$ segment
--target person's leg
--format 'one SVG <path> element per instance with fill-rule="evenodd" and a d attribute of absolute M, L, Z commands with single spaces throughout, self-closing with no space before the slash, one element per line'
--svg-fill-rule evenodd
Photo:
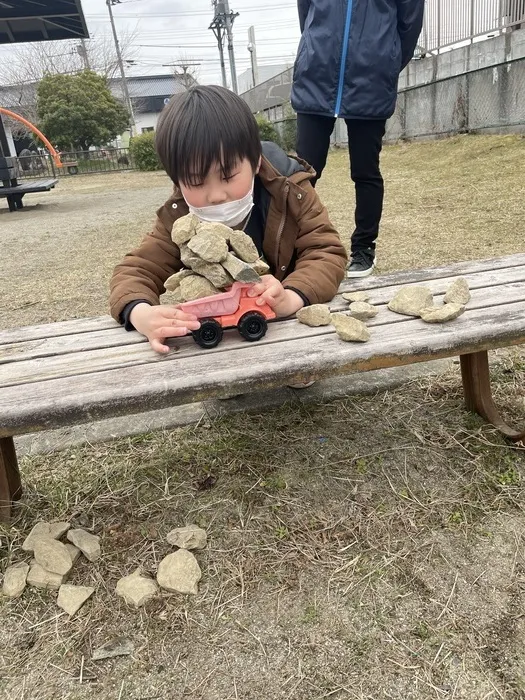
<path fill-rule="evenodd" d="M 380 169 L 380 156 L 386 124 L 385 120 L 346 120 L 348 136 L 351 176 L 355 186 L 356 195 L 355 228 L 351 241 L 351 252 L 352 258 L 347 275 L 351 277 L 365 277 L 372 272 L 375 260 L 375 247 L 382 214 L 384 194 L 384 184 Z"/>
<path fill-rule="evenodd" d="M 335 123 L 335 118 L 330 117 L 298 113 L 297 118 L 297 139 L 296 150 L 299 157 L 306 161 L 313 167 L 316 172 L 316 178 L 311 182 L 314 186 L 320 178 L 325 167 L 330 144 L 330 139 Z"/>

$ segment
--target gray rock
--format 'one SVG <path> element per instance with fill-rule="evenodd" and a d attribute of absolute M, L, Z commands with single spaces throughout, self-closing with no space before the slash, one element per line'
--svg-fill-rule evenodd
<path fill-rule="evenodd" d="M 62 543 L 49 537 L 43 537 L 36 540 L 34 544 L 34 555 L 36 562 L 49 572 L 64 576 L 69 573 L 73 565 L 71 556 L 66 546 Z"/>
<path fill-rule="evenodd" d="M 34 559 L 31 563 L 30 569 L 27 575 L 27 584 L 36 588 L 52 590 L 58 590 L 65 581 L 67 577 L 47 571 L 39 564 Z"/>
<path fill-rule="evenodd" d="M 343 313 L 333 313 L 331 316 L 332 323 L 336 330 L 337 335 L 346 342 L 364 342 L 368 341 L 370 337 L 370 333 L 366 325 L 359 320 Z"/>
<path fill-rule="evenodd" d="M 224 261 L 228 253 L 228 245 L 225 239 L 221 236 L 209 230 L 205 231 L 200 228 L 198 233 L 187 244 L 189 249 L 196 255 L 207 262 L 218 263 Z"/>
<path fill-rule="evenodd" d="M 370 296 L 368 292 L 362 291 L 356 291 L 358 292 L 343 293 L 342 298 L 350 302 L 367 302 Z"/>
<path fill-rule="evenodd" d="M 207 534 L 205 530 L 193 524 L 183 527 L 174 529 L 168 533 L 167 538 L 168 543 L 177 547 L 188 550 L 201 549 L 205 548 L 207 541 Z"/>
<path fill-rule="evenodd" d="M 188 242 L 196 233 L 196 229 L 199 222 L 198 218 L 191 214 L 181 217 L 174 222 L 172 229 L 172 239 L 175 244 L 180 247 L 182 245 Z"/>
<path fill-rule="evenodd" d="M 184 278 L 193 275 L 192 271 L 188 269 L 181 269 L 176 273 L 172 275 L 165 281 L 164 286 L 167 291 L 174 291 L 180 287 L 181 282 Z"/>
<path fill-rule="evenodd" d="M 471 296 L 467 280 L 463 278 L 459 278 L 452 283 L 451 283 L 447 290 L 443 301 L 447 304 L 451 303 L 461 305 L 459 306 L 464 306 L 471 300 Z"/>
<path fill-rule="evenodd" d="M 296 315 L 298 321 L 311 327 L 328 326 L 331 322 L 331 314 L 328 306 L 321 304 L 310 305 L 299 310 Z"/>
<path fill-rule="evenodd" d="M 180 288 L 180 292 L 185 302 L 186 301 L 192 301 L 201 298 L 211 296 L 220 292 L 209 280 L 204 277 L 195 274 L 182 280 Z"/>
<path fill-rule="evenodd" d="M 80 549 L 76 547 L 72 544 L 70 543 L 66 543 L 65 545 L 71 557 L 73 565 L 75 564 L 79 557 L 80 557 L 81 553 Z"/>
<path fill-rule="evenodd" d="M 155 597 L 158 592 L 158 588 L 156 584 L 152 579 L 144 577 L 140 568 L 137 568 L 133 573 L 120 579 L 117 583 L 116 588 L 116 592 L 119 596 L 123 597 L 126 603 L 133 605 L 137 608 L 142 606 L 150 600 Z"/>
<path fill-rule="evenodd" d="M 422 286 L 408 286 L 400 289 L 388 304 L 388 308 L 392 311 L 401 314 L 419 317 L 423 308 L 428 308 L 433 306 L 433 297 L 429 288 Z"/>
<path fill-rule="evenodd" d="M 218 236 L 222 237 L 228 243 L 231 235 L 234 231 L 229 227 L 221 223 L 217 223 L 205 222 L 200 221 L 198 225 L 198 233 L 203 233 L 207 235 L 211 235 Z"/>
<path fill-rule="evenodd" d="M 265 275 L 269 273 L 270 269 L 269 265 L 260 257 L 256 262 L 252 264 L 252 268 L 257 274 L 261 276 Z"/>
<path fill-rule="evenodd" d="M 232 285 L 234 281 L 233 279 L 220 263 L 209 263 L 202 261 L 195 265 L 194 268 L 195 272 L 204 277 L 215 287 L 218 289 L 223 289 Z"/>
<path fill-rule="evenodd" d="M 70 530 L 67 535 L 68 540 L 78 548 L 79 548 L 84 555 L 89 561 L 93 562 L 100 558 L 101 554 L 100 543 L 100 537 L 91 534 L 82 529 L 76 529 L 74 530 Z"/>
<path fill-rule="evenodd" d="M 70 523 L 66 522 L 61 522 L 49 523 L 41 521 L 34 526 L 22 545 L 22 550 L 32 552 L 34 549 L 34 544 L 36 540 L 42 537 L 50 537 L 54 539 L 58 539 L 64 535 L 70 527 Z"/>
<path fill-rule="evenodd" d="M 92 660 L 95 661 L 118 657 L 132 654 L 134 650 L 134 644 L 129 638 L 120 637 L 106 643 L 93 651 Z"/>
<path fill-rule="evenodd" d="M 95 589 L 91 587 L 64 584 L 60 586 L 57 601 L 57 605 L 71 616 L 75 615 L 76 613 L 93 594 Z"/>
<path fill-rule="evenodd" d="M 12 599 L 17 598 L 22 594 L 26 586 L 27 576 L 30 568 L 28 564 L 24 562 L 19 562 L 7 568 L 4 573 L 4 578 L 2 590 L 2 594 L 7 597 Z"/>
<path fill-rule="evenodd" d="M 356 301 L 351 303 L 349 309 L 353 317 L 359 320 L 364 321 L 373 318 L 377 315 L 378 311 L 377 307 L 365 302 Z"/>
<path fill-rule="evenodd" d="M 241 260 L 230 253 L 228 253 L 225 260 L 222 262 L 223 266 L 226 270 L 235 280 L 246 283 L 256 283 L 260 281 L 260 277 L 251 265 Z"/>
<path fill-rule="evenodd" d="M 202 262 L 201 258 L 191 251 L 187 245 L 185 244 L 180 246 L 180 259 L 183 265 L 193 271 L 194 266 Z"/>
<path fill-rule="evenodd" d="M 185 301 L 179 286 L 175 291 L 171 292 L 166 292 L 163 298 L 163 304 L 177 305 L 182 303 Z"/>
<path fill-rule="evenodd" d="M 251 237 L 242 231 L 232 231 L 229 241 L 230 247 L 238 258 L 248 263 L 254 263 L 258 261 L 259 255 L 257 248 Z"/>
<path fill-rule="evenodd" d="M 159 564 L 157 575 L 157 583 L 164 589 L 173 592 L 196 595 L 198 592 L 198 584 L 202 575 L 199 565 L 193 554 L 185 549 L 181 549 L 176 552 L 165 557 Z"/>
<path fill-rule="evenodd" d="M 426 308 L 421 311 L 421 316 L 422 320 L 428 323 L 443 323 L 457 318 L 465 311 L 465 307 L 462 305 L 454 303 L 447 303 L 446 305 Z"/>

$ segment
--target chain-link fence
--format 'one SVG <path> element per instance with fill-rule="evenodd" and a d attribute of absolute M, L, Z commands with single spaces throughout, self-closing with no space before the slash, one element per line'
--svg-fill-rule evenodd
<path fill-rule="evenodd" d="M 508 130 L 525 130 L 525 58 L 523 58 L 453 76 L 400 91 L 395 114 L 388 123 L 387 140 L 427 137 L 493 129 L 501 131 Z"/>

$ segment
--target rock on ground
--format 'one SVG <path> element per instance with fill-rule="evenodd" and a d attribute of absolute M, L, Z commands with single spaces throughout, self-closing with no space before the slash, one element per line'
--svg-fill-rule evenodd
<path fill-rule="evenodd" d="M 32 552 L 34 548 L 34 544 L 36 540 L 42 537 L 50 537 L 54 539 L 58 539 L 64 535 L 70 527 L 70 523 L 64 522 L 49 523 L 41 521 L 34 526 L 22 545 L 22 550 Z"/>
<path fill-rule="evenodd" d="M 36 562 L 49 572 L 64 576 L 68 574 L 72 568 L 73 564 L 70 553 L 65 544 L 62 543 L 49 537 L 46 538 L 42 537 L 35 542 L 34 547 L 34 555 Z"/>
<path fill-rule="evenodd" d="M 155 582 L 151 579 L 143 576 L 140 568 L 137 568 L 133 573 L 120 579 L 117 583 L 116 588 L 116 592 L 119 596 L 123 597 L 126 602 L 138 608 L 142 606 L 157 595 L 158 588 Z"/>
<path fill-rule="evenodd" d="M 50 572 L 45 569 L 34 560 L 31 563 L 30 569 L 27 575 L 27 584 L 36 588 L 52 590 L 58 590 L 65 581 L 67 577 Z"/>
<path fill-rule="evenodd" d="M 2 594 L 7 597 L 12 599 L 17 598 L 22 594 L 26 586 L 27 576 L 30 568 L 28 564 L 24 562 L 19 562 L 7 568 L 4 574 L 4 578 L 2 590 Z"/>
<path fill-rule="evenodd" d="M 193 554 L 185 549 L 181 549 L 176 552 L 165 557 L 159 564 L 157 575 L 157 583 L 164 589 L 173 592 L 196 595 L 198 592 L 198 584 L 202 575 L 201 570 L 197 561 Z"/>
<path fill-rule="evenodd" d="M 173 545 L 185 550 L 201 549 L 205 548 L 207 541 L 207 534 L 205 530 L 193 524 L 184 527 L 176 528 L 169 532 L 166 538 L 169 544 Z"/>
<path fill-rule="evenodd" d="M 310 305 L 299 310 L 296 315 L 298 321 L 311 327 L 328 326 L 331 322 L 331 314 L 328 306 L 321 304 Z"/>
<path fill-rule="evenodd" d="M 459 278 L 450 284 L 445 294 L 444 301 L 447 304 L 452 303 L 464 306 L 471 300 L 471 296 L 467 280 L 463 278 Z"/>
<path fill-rule="evenodd" d="M 419 317 L 423 308 L 428 308 L 433 306 L 433 297 L 429 288 L 422 286 L 408 286 L 400 289 L 388 304 L 388 308 L 392 311 L 401 314 Z"/>
<path fill-rule="evenodd" d="M 426 308 L 421 311 L 421 317 L 423 321 L 430 323 L 443 323 L 457 318 L 465 311 L 465 307 L 462 305 L 454 303 L 448 303 L 442 306 Z"/>
<path fill-rule="evenodd" d="M 134 644 L 129 638 L 120 637 L 107 642 L 99 648 L 95 649 L 92 656 L 92 660 L 95 661 L 133 654 L 134 648 Z"/>
<path fill-rule="evenodd" d="M 100 537 L 91 534 L 82 529 L 76 529 L 74 530 L 70 530 L 67 535 L 68 540 L 78 548 L 89 561 L 93 562 L 100 558 L 101 554 L 100 543 Z"/>
<path fill-rule="evenodd" d="M 370 336 L 370 332 L 364 323 L 357 319 L 342 313 L 335 313 L 331 315 L 332 323 L 334 326 L 339 337 L 346 342 L 365 342 L 369 340 Z"/>
<path fill-rule="evenodd" d="M 75 614 L 93 594 L 95 589 L 90 587 L 63 584 L 59 590 L 57 601 L 58 606 L 71 616 Z"/>
<path fill-rule="evenodd" d="M 349 309 L 353 317 L 359 320 L 363 321 L 368 320 L 375 317 L 378 313 L 378 308 L 366 302 L 355 301 L 351 303 Z"/>

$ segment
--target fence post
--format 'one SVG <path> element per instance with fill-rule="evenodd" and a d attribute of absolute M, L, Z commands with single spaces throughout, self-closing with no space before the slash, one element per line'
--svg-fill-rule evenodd
<path fill-rule="evenodd" d="M 441 44 L 441 0 L 437 0 L 437 53 L 439 56 Z"/>
<path fill-rule="evenodd" d="M 475 32 L 475 0 L 471 0 L 470 7 L 470 43 L 472 46 Z"/>

